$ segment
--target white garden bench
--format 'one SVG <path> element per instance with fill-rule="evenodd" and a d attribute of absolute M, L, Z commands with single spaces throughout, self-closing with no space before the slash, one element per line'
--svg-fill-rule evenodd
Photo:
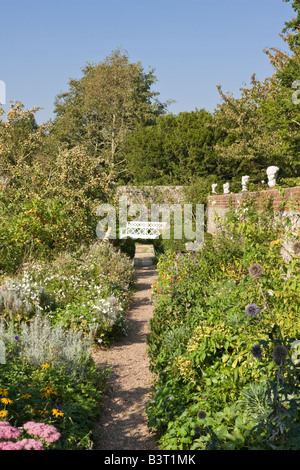
<path fill-rule="evenodd" d="M 142 239 L 154 239 L 158 238 L 167 225 L 165 222 L 150 222 L 136 221 L 127 222 L 126 227 L 120 228 L 120 239 L 128 237 L 135 239 L 141 238 Z"/>

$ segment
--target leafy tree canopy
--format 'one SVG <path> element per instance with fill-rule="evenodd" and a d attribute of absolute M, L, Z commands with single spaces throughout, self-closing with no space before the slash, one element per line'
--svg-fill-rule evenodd
<path fill-rule="evenodd" d="M 145 72 L 141 63 L 130 63 L 127 52 L 117 49 L 110 54 L 106 59 L 98 64 L 88 64 L 83 69 L 83 75 L 81 79 L 70 79 L 69 84 L 69 90 L 57 96 L 55 103 L 55 109 L 56 117 L 53 131 L 60 141 L 71 147 L 84 144 L 92 155 L 102 155 L 103 163 L 113 173 L 118 164 L 118 171 L 122 166 L 122 146 L 129 133 L 139 125 L 143 126 L 153 124 L 157 116 L 164 112 L 167 105 L 158 101 L 157 97 L 158 93 L 151 89 L 156 80 L 153 69 Z"/>
<path fill-rule="evenodd" d="M 129 182 L 136 184 L 176 184 L 181 185 L 188 184 L 196 175 L 200 176 L 215 170 L 213 158 L 214 132 L 212 128 L 212 115 L 203 109 L 191 112 L 182 112 L 177 115 L 169 114 L 158 117 L 155 125 L 147 127 L 141 127 L 131 134 L 127 141 L 125 149 L 126 153 L 128 173 L 127 177 Z"/>

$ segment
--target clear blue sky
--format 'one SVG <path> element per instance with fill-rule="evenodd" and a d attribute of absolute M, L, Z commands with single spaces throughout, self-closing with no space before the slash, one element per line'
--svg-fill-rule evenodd
<path fill-rule="evenodd" d="M 251 75 L 254 71 L 260 81 L 273 73 L 268 58 L 263 52 L 264 48 L 275 47 L 285 50 L 286 46 L 279 36 L 285 24 L 294 14 L 291 4 L 276 0 L 0 0 L 0 79 L 6 83 L 6 104 L 5 109 L 9 109 L 9 101 L 20 100 L 27 108 L 38 106 L 45 108 L 36 115 L 39 123 L 53 118 L 53 104 L 56 95 L 68 89 L 69 78 L 81 78 L 81 69 L 88 62 L 99 63 L 119 46 L 127 51 L 131 62 L 140 61 L 145 69 L 154 68 L 158 80 L 154 87 L 160 94 L 160 100 L 173 99 L 177 102 L 168 109 L 173 113 L 203 108 L 213 111 L 221 100 L 216 86 L 220 84 L 224 91 L 229 91 L 238 97 L 240 88 L 248 83 Z"/>

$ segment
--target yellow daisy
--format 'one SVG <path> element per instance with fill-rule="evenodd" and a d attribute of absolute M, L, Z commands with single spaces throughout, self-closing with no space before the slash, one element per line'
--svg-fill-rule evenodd
<path fill-rule="evenodd" d="M 13 403 L 11 399 L 7 398 L 1 398 L 1 402 L 5 404 L 12 404 Z"/>

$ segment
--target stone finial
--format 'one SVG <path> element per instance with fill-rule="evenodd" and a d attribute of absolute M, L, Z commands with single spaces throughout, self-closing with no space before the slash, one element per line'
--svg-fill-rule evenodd
<path fill-rule="evenodd" d="M 223 186 L 224 195 L 225 194 L 229 194 L 230 192 L 230 185 L 229 183 L 225 183 Z"/>
<path fill-rule="evenodd" d="M 217 184 L 212 184 L 212 194 L 217 194 L 216 190 L 217 186 Z"/>
<path fill-rule="evenodd" d="M 271 188 L 275 187 L 276 183 L 277 173 L 278 175 L 279 168 L 275 166 L 271 166 L 267 168 L 268 184 L 269 187 Z"/>
<path fill-rule="evenodd" d="M 249 182 L 250 178 L 249 176 L 243 176 L 242 179 L 242 191 L 247 191 L 247 183 Z"/>

